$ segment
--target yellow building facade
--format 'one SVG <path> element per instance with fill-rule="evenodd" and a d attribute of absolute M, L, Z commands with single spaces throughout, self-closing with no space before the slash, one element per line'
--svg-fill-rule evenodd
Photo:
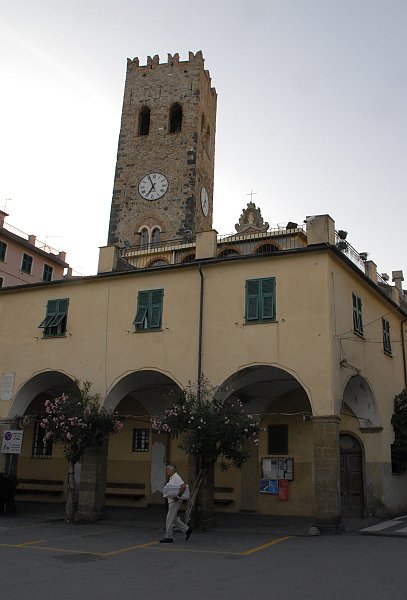
<path fill-rule="evenodd" d="M 37 419 L 44 413 L 44 400 L 69 389 L 75 379 L 91 381 L 105 406 L 124 417 L 124 429 L 109 441 L 106 502 L 117 505 L 144 506 L 161 502 L 166 462 L 176 462 L 182 472 L 188 473 L 188 460 L 178 447 L 180 442 L 152 432 L 151 417 L 161 412 L 170 397 L 203 375 L 223 394 L 236 396 L 261 425 L 258 447 L 250 447 L 250 459 L 241 469 L 215 473 L 215 508 L 224 511 L 253 511 L 266 514 L 315 516 L 320 522 L 336 520 L 342 516 L 394 514 L 406 509 L 407 476 L 392 474 L 391 447 L 394 437 L 391 422 L 394 398 L 405 386 L 405 313 L 399 287 L 380 283 L 372 263 L 362 271 L 331 239 L 335 240 L 334 222 L 324 214 L 291 234 L 290 248 L 278 249 L 288 237 L 286 229 L 269 237 L 267 250 L 257 254 L 259 234 L 242 234 L 233 240 L 240 253 L 221 256 L 225 241 L 216 242 L 216 232 L 198 233 L 194 261 L 164 263 L 166 246 L 162 247 L 162 265 L 113 271 L 119 251 L 110 247 L 101 248 L 98 276 L 1 290 L 0 300 L 1 372 L 9 383 L 2 386 L 0 413 L 6 427 L 12 421 L 24 427 L 24 442 L 17 469 L 22 499 L 64 499 L 65 461 L 57 446 L 49 454 L 41 442 Z M 58 325 L 46 324 L 55 301 L 62 306 Z M 284 493 L 277 493 L 279 479 L 288 480 Z M 288 473 L 274 471 L 289 461 Z M 191 251 L 179 244 L 180 257 Z M 263 481 L 268 479 L 275 485 L 268 488 Z"/>

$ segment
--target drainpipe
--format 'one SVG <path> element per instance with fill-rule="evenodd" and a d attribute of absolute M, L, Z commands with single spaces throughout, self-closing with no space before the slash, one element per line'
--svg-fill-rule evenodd
<path fill-rule="evenodd" d="M 200 394 L 202 371 L 202 349 L 203 327 L 203 310 L 204 288 L 204 276 L 202 271 L 201 264 L 199 264 L 200 284 L 200 295 L 199 318 L 199 322 L 198 345 L 198 364 L 197 368 L 198 382 L 198 398 L 200 398 Z"/>

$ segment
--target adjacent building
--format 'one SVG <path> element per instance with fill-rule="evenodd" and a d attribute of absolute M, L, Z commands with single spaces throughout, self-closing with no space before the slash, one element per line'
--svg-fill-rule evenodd
<path fill-rule="evenodd" d="M 47 282 L 62 279 L 70 267 L 65 261 L 66 253 L 56 251 L 47 244 L 36 239 L 36 235 L 28 235 L 9 224 L 5 222 L 8 214 L 0 210 L 0 287 L 14 286 L 42 281 Z"/>

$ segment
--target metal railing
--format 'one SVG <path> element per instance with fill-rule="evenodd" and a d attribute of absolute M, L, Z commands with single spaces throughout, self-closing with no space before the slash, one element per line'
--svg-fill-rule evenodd
<path fill-rule="evenodd" d="M 60 254 L 60 251 L 54 248 L 45 242 L 35 239 L 33 246 L 41 250 L 50 254 L 53 254 L 57 256 Z M 4 228 L 14 234 L 28 241 L 29 241 L 30 235 L 13 226 L 8 223 L 4 223 Z"/>

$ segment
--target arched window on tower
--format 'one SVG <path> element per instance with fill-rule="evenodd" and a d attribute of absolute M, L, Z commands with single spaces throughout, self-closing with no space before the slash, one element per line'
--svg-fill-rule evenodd
<path fill-rule="evenodd" d="M 160 235 L 161 231 L 160 231 L 159 227 L 154 227 L 151 234 L 151 243 L 153 246 L 157 246 L 159 244 L 160 240 Z"/>
<path fill-rule="evenodd" d="M 140 248 L 147 248 L 149 243 L 149 233 L 147 228 L 145 227 L 140 230 Z"/>
<path fill-rule="evenodd" d="M 140 112 L 139 115 L 139 135 L 147 135 L 149 134 L 150 122 L 150 109 L 147 107 L 143 107 Z"/>
<path fill-rule="evenodd" d="M 169 132 L 172 133 L 181 132 L 183 112 L 181 105 L 175 102 L 171 107 L 170 111 L 169 120 Z"/>

